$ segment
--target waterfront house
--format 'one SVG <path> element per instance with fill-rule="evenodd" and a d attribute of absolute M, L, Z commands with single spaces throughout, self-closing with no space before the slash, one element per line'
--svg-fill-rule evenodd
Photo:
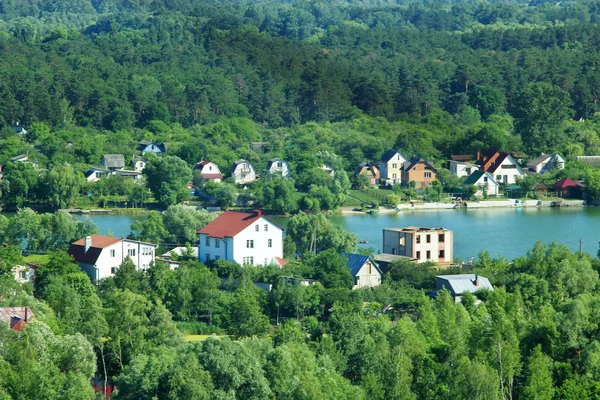
<path fill-rule="evenodd" d="M 465 180 L 464 185 L 469 186 L 474 185 L 478 187 L 478 190 L 475 194 L 475 196 L 480 197 L 484 197 L 484 191 L 486 191 L 488 196 L 497 196 L 499 192 L 499 185 L 498 183 L 489 172 L 478 170 L 474 172 Z"/>
<path fill-rule="evenodd" d="M 464 294 L 468 292 L 475 294 L 477 292 L 481 290 L 487 290 L 494 291 L 493 287 L 487 278 L 474 274 L 461 274 L 457 275 L 444 275 L 436 276 L 436 292 L 444 289 L 448 290 L 456 303 L 460 302 Z"/>
<path fill-rule="evenodd" d="M 434 262 L 441 266 L 449 266 L 453 261 L 453 231 L 443 228 L 435 228 L 415 227 L 411 226 L 404 228 L 389 228 L 383 229 L 383 253 L 403 256 L 415 259 L 417 263 Z"/>
<path fill-rule="evenodd" d="M 372 287 L 379 286 L 381 282 L 382 273 L 377 264 L 369 257 L 358 254 L 342 253 L 342 255 L 347 258 L 347 265 L 353 277 L 354 281 L 352 290 L 366 287 Z"/>
<path fill-rule="evenodd" d="M 471 163 L 471 155 L 452 155 L 450 160 L 448 160 L 448 168 L 452 174 L 460 178 L 469 176 L 475 171 L 480 169 L 479 165 Z"/>
<path fill-rule="evenodd" d="M 146 140 L 143 140 L 138 143 L 137 150 L 141 152 L 142 154 L 149 153 L 161 154 L 165 152 L 166 150 L 165 144 L 161 144 L 154 142 Z"/>
<path fill-rule="evenodd" d="M 393 149 L 385 152 L 382 157 L 379 165 L 380 169 L 380 178 L 386 185 L 401 184 L 402 175 L 402 167 L 404 163 L 408 161 L 399 151 Z"/>
<path fill-rule="evenodd" d="M 138 270 L 146 270 L 155 260 L 155 251 L 158 245 L 134 240 L 98 235 L 91 235 L 72 243 L 69 248 L 68 252 L 83 271 L 87 273 L 91 280 L 94 282 L 106 277 L 113 276 L 122 263 L 128 258 L 134 263 Z"/>
<path fill-rule="evenodd" d="M 281 174 L 282 177 L 287 178 L 290 176 L 290 168 L 288 162 L 279 158 L 272 158 L 268 163 L 265 171 L 269 174 Z"/>
<path fill-rule="evenodd" d="M 106 154 L 102 156 L 101 165 L 108 170 L 113 171 L 117 170 L 121 170 L 125 168 L 125 160 L 123 154 Z"/>
<path fill-rule="evenodd" d="M 479 165 L 481 170 L 488 172 L 493 176 L 498 183 L 506 185 L 514 184 L 518 178 L 522 178 L 524 174 L 521 168 L 512 155 L 506 152 L 502 152 L 494 149 L 491 149 L 482 155 L 478 155 L 478 159 L 477 164 Z"/>
<path fill-rule="evenodd" d="M 554 184 L 553 187 L 554 191 L 556 191 L 558 197 L 565 198 L 569 198 L 580 199 L 582 196 L 582 186 L 580 183 L 576 182 L 569 178 L 564 178 Z"/>
<path fill-rule="evenodd" d="M 408 185 L 413 180 L 416 188 L 424 188 L 432 184 L 432 183 L 436 178 L 437 171 L 431 162 L 425 160 L 419 157 L 415 157 L 405 163 L 402 169 L 402 181 L 404 185 Z"/>
<path fill-rule="evenodd" d="M 248 213 L 232 211 L 226 211 L 199 231 L 198 258 L 201 262 L 206 262 L 220 259 L 235 262 L 241 265 L 268 265 L 273 264 L 280 265 L 276 258 L 283 258 L 283 228 L 263 215 L 260 210 L 256 210 L 252 213 Z"/>
<path fill-rule="evenodd" d="M 19 332 L 22 332 L 26 325 L 30 320 L 36 318 L 30 307 L 23 306 L 21 307 L 0 307 L 0 321 L 3 321 L 9 329 Z"/>
<path fill-rule="evenodd" d="M 257 179 L 256 172 L 253 165 L 249 162 L 245 160 L 241 159 L 234 162 L 231 170 L 231 174 L 236 184 L 244 184 L 252 182 Z"/>
<path fill-rule="evenodd" d="M 565 163 L 561 156 L 557 154 L 553 156 L 546 154 L 542 154 L 542 155 L 530 161 L 526 164 L 528 172 L 542 174 L 550 171 L 554 169 L 564 169 L 564 165 Z"/>
<path fill-rule="evenodd" d="M 205 160 L 197 163 L 194 169 L 194 175 L 198 180 L 201 185 L 209 181 L 212 181 L 218 183 L 222 182 L 223 176 L 219 168 L 215 163 Z"/>
<path fill-rule="evenodd" d="M 377 185 L 380 178 L 380 170 L 377 164 L 372 162 L 361 162 L 354 172 L 354 176 L 358 177 L 359 175 L 363 175 L 367 176 L 369 180 L 369 184 L 373 186 Z"/>

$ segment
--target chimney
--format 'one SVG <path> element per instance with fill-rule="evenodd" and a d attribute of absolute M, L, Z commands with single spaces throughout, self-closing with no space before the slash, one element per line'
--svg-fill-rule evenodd
<path fill-rule="evenodd" d="M 28 313 L 29 307 L 25 307 L 25 313 L 24 318 L 25 322 L 28 322 Z"/>
<path fill-rule="evenodd" d="M 257 215 L 258 217 L 262 216 L 262 211 L 260 210 L 255 210 L 253 211 L 256 217 Z"/>
<path fill-rule="evenodd" d="M 91 236 L 87 236 L 85 239 L 84 249 L 84 253 L 88 253 L 87 252 L 92 245 L 92 238 Z"/>
<path fill-rule="evenodd" d="M 475 274 L 475 278 L 474 283 L 476 287 L 478 287 L 480 283 L 479 280 L 478 274 Z"/>
<path fill-rule="evenodd" d="M 480 159 L 481 155 L 479 149 L 477 152 L 477 161 Z"/>

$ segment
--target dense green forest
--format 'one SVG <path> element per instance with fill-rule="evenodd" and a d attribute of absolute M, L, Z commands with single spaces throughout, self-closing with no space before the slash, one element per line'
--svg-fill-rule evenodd
<path fill-rule="evenodd" d="M 591 399 L 600 399 L 599 259 L 577 254 L 558 244 L 536 245 L 528 254 L 511 261 L 481 252 L 473 270 L 489 278 L 496 289 L 455 304 L 444 290 L 435 301 L 426 295 L 434 289 L 436 270 L 430 265 L 394 264 L 376 289 L 351 290 L 353 280 L 339 252 L 356 250 L 356 237 L 329 223 L 323 215 L 299 212 L 290 221 L 285 242 L 286 256 L 302 256 L 282 269 L 245 267 L 221 261 L 204 266 L 185 253 L 176 271 L 159 262 L 143 273 L 126 261 L 114 276 L 95 286 L 64 251 L 69 242 L 98 231 L 91 221 L 76 221 L 65 213 L 39 214 L 23 206 L 69 207 L 82 193 L 102 205 L 124 197 L 134 208 L 152 199 L 165 213 L 152 213 L 132 226 L 130 237 L 160 243 L 195 243 L 197 230 L 214 218 L 214 214 L 175 204 L 188 197 L 183 185 L 195 179 L 191 167 L 203 158 L 215 162 L 226 175 L 235 159 L 246 158 L 262 171 L 270 157 L 285 157 L 291 164 L 294 180 L 262 179 L 242 194 L 232 183 L 202 187 L 226 208 L 241 197 L 252 197 L 254 206 L 282 213 L 336 209 L 352 184 L 349 174 L 360 161 L 377 160 L 390 147 L 440 163 L 452 154 L 472 154 L 491 147 L 534 155 L 558 151 L 568 161 L 566 169 L 538 179 L 550 181 L 565 176 L 586 181 L 589 198 L 600 199 L 600 171 L 573 161 L 576 155 L 600 155 L 598 104 L 600 96 L 600 3 L 596 1 L 460 1 L 358 0 L 354 1 L 0 0 L 0 162 L 4 176 L 0 183 L 0 205 L 19 211 L 14 218 L 0 217 L 0 264 L 0 306 L 30 306 L 36 317 L 21 334 L 0 326 L 0 399 L 93 399 L 91 378 L 117 385 L 116 399 Z M 113 176 L 89 186 L 81 174 L 107 154 L 124 154 L 130 168 L 140 139 L 170 144 L 165 157 L 147 157 L 146 186 Z M 35 286 L 15 283 L 10 268 L 24 262 L 20 250 L 51 252 L 37 272 Z M 442 173 L 438 178 L 447 191 L 460 184 Z M 216 334 L 200 342 L 189 342 L 184 334 Z M 324 162 L 337 169 L 334 179 L 319 170 Z M 267 152 L 251 150 L 251 141 L 268 142 Z M 10 126 L 19 121 L 30 133 L 21 137 Z M 40 164 L 10 162 L 21 153 Z M 309 254 L 312 228 L 321 247 Z M 316 279 L 319 283 L 305 287 L 291 277 Z M 259 290 L 252 282 L 271 283 L 272 291 Z M 536 183 L 527 177 L 522 187 Z"/>

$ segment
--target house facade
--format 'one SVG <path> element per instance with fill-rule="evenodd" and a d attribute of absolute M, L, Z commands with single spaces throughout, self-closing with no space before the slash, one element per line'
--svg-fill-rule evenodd
<path fill-rule="evenodd" d="M 512 155 L 506 152 L 502 152 L 494 149 L 490 149 L 484 154 L 479 156 L 477 163 L 483 171 L 489 172 L 499 184 L 509 185 L 516 183 L 517 178 L 522 178 L 524 174 L 521 168 Z"/>
<path fill-rule="evenodd" d="M 134 157 L 133 164 L 134 170 L 141 173 L 145 168 L 146 164 L 146 162 L 140 157 L 136 157 L 135 159 Z"/>
<path fill-rule="evenodd" d="M 100 180 L 101 179 L 105 178 L 110 174 L 110 170 L 97 168 L 91 167 L 84 175 L 84 176 L 87 182 L 96 182 Z"/>
<path fill-rule="evenodd" d="M 362 288 L 379 286 L 381 282 L 382 273 L 377 264 L 369 257 L 358 254 L 342 253 L 341 255 L 347 258 L 347 265 L 353 277 L 354 281 L 352 290 Z"/>
<path fill-rule="evenodd" d="M 277 258 L 283 258 L 283 228 L 262 215 L 260 209 L 252 213 L 226 211 L 199 231 L 198 258 L 202 263 L 220 259 L 235 262 L 241 265 L 263 265 L 278 264 Z"/>
<path fill-rule="evenodd" d="M 149 153 L 161 154 L 165 152 L 165 148 L 164 144 L 160 144 L 155 142 L 152 142 L 147 140 L 143 140 L 138 143 L 137 150 L 141 152 L 142 154 Z"/>
<path fill-rule="evenodd" d="M 417 188 L 424 188 L 432 184 L 432 183 L 436 178 L 437 171 L 433 165 L 433 164 L 419 157 L 415 157 L 408 162 L 404 164 L 402 171 L 402 182 L 406 185 L 413 180 L 415 183 Z"/>
<path fill-rule="evenodd" d="M 475 196 L 480 197 L 484 197 L 484 190 L 488 196 L 498 196 L 499 192 L 499 184 L 493 177 L 489 172 L 483 171 L 478 170 L 473 173 L 465 180 L 464 185 L 469 186 L 473 185 L 478 187 L 478 190 L 475 194 Z"/>
<path fill-rule="evenodd" d="M 209 161 L 204 160 L 196 164 L 195 168 L 194 175 L 200 178 L 200 183 L 202 184 L 208 181 L 219 183 L 223 180 L 223 176 L 218 166 L 214 163 Z"/>
<path fill-rule="evenodd" d="M 279 173 L 283 177 L 288 178 L 290 175 L 290 168 L 288 162 L 279 158 L 272 158 L 268 163 L 266 168 L 266 172 L 270 174 L 274 174 Z"/>
<path fill-rule="evenodd" d="M 402 168 L 404 164 L 408 161 L 401 153 L 396 150 L 392 149 L 385 152 L 382 157 L 380 165 L 380 176 L 382 181 L 389 185 L 398 184 L 402 184 Z"/>
<path fill-rule="evenodd" d="M 253 165 L 249 162 L 241 159 L 236 161 L 233 165 L 231 170 L 231 174 L 236 184 L 244 184 L 252 182 L 257 179 L 255 170 Z"/>
<path fill-rule="evenodd" d="M 377 164 L 372 162 L 361 162 L 354 172 L 355 176 L 363 175 L 367 176 L 369 180 L 369 184 L 373 186 L 379 182 L 380 176 L 380 172 L 379 168 Z"/>
<path fill-rule="evenodd" d="M 556 193 L 556 197 L 567 198 L 573 198 L 578 199 L 582 198 L 582 192 L 583 186 L 579 183 L 569 178 L 564 178 L 557 182 L 553 185 L 553 189 Z"/>
<path fill-rule="evenodd" d="M 474 172 L 480 169 L 479 165 L 460 161 L 452 160 L 448 160 L 448 168 L 452 174 L 460 178 L 463 177 L 467 177 L 469 176 Z"/>
<path fill-rule="evenodd" d="M 12 272 L 14 277 L 16 281 L 21 283 L 34 282 L 35 280 L 35 276 L 37 271 L 38 265 L 28 262 L 23 265 L 17 265 L 12 268 Z"/>
<path fill-rule="evenodd" d="M 68 252 L 83 271 L 87 273 L 91 280 L 95 282 L 101 279 L 115 275 L 116 271 L 128 256 L 136 266 L 138 270 L 146 270 L 155 260 L 155 252 L 157 245 L 134 240 L 98 235 L 92 235 L 74 242 L 70 245 Z"/>
<path fill-rule="evenodd" d="M 441 266 L 449 266 L 453 261 L 453 231 L 442 228 L 411 227 L 404 228 L 389 228 L 383 229 L 383 253 L 408 257 L 416 260 L 417 263 L 423 263 L 429 261 L 434 262 Z"/>

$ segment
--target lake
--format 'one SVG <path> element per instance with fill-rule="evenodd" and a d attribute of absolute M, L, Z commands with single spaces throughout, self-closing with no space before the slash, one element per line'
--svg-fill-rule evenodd
<path fill-rule="evenodd" d="M 508 208 L 412 211 L 404 211 L 392 214 L 334 216 L 330 217 L 331 221 L 342 226 L 346 230 L 357 234 L 359 239 L 368 241 L 368 244 L 358 245 L 365 248 L 372 247 L 377 252 L 381 250 L 383 228 L 412 226 L 443 227 L 454 231 L 454 250 L 455 258 L 465 260 L 476 256 L 481 250 L 485 250 L 495 257 L 503 255 L 510 259 L 526 254 L 538 240 L 548 243 L 555 241 L 564 243 L 574 251 L 579 250 L 579 239 L 583 239 L 583 250 L 591 254 L 596 254 L 600 237 L 600 207 L 571 207 L 567 208 Z M 127 236 L 131 224 L 144 216 L 113 215 L 91 215 L 102 235 L 112 231 L 115 237 Z M 288 220 L 284 218 L 273 218 L 285 226 Z"/>

